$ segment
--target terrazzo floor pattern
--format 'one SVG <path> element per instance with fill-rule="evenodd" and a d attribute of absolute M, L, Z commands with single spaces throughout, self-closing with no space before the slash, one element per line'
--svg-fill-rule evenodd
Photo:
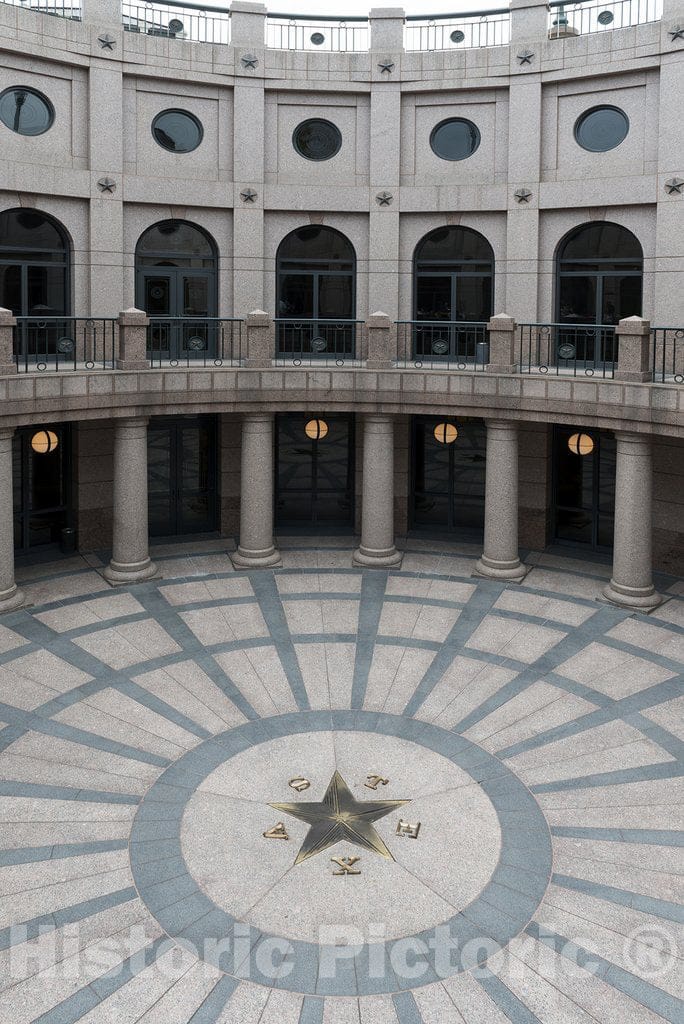
<path fill-rule="evenodd" d="M 596 600 L 609 567 L 546 553 L 527 556 L 532 569 L 520 587 L 473 578 L 476 548 L 409 539 L 401 570 L 388 572 L 350 569 L 352 538 L 282 538 L 283 570 L 235 573 L 224 542 L 213 540 L 155 548 L 161 577 L 143 585 L 113 590 L 105 584 L 97 557 L 31 565 L 20 574 L 33 606 L 0 619 L 0 1009 L 1 1024 L 435 1024 L 647 1024 L 684 1019 L 682 878 L 684 586 L 671 578 L 660 581 L 668 600 L 650 616 L 633 615 Z M 294 866 L 309 825 L 269 804 L 319 801 L 337 769 L 358 801 L 409 800 L 374 824 L 393 860 L 344 841 Z M 359 855 L 361 875 L 334 875 L 333 856 Z M 280 821 L 290 836 L 286 843 L 262 835 Z M 399 818 L 421 826 L 417 837 L 397 833 Z M 207 952 L 208 941 L 231 934 L 223 952 Z M 287 784 L 299 775 L 311 784 L 300 792 Z M 372 791 L 366 783 L 374 773 L 388 779 Z"/>

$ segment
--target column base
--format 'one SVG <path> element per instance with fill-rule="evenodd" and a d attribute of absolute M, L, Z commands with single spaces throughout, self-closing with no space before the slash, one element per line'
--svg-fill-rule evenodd
<path fill-rule="evenodd" d="M 128 563 L 119 563 L 112 560 L 102 573 L 104 577 L 112 586 L 119 586 L 147 581 L 159 575 L 157 567 L 149 557 L 142 562 Z"/>
<path fill-rule="evenodd" d="M 282 560 L 279 550 L 273 546 L 267 549 L 257 550 L 243 549 L 239 545 L 237 551 L 233 554 L 229 556 L 235 569 L 244 570 L 267 568 L 278 568 L 282 567 Z"/>
<path fill-rule="evenodd" d="M 610 583 L 603 589 L 603 596 L 608 602 L 624 608 L 648 612 L 653 610 L 663 603 L 664 599 L 653 586 L 642 588 L 632 588 L 624 586 L 611 579 Z"/>
<path fill-rule="evenodd" d="M 518 559 L 511 561 L 500 561 L 489 559 L 483 555 L 476 564 L 473 575 L 494 579 L 502 580 L 519 583 L 524 579 L 530 570 L 530 567 L 526 566 Z"/>
<path fill-rule="evenodd" d="M 15 585 L 7 590 L 0 592 L 0 614 L 16 610 L 27 604 L 24 592 Z"/>
<path fill-rule="evenodd" d="M 380 550 L 366 549 L 360 546 L 353 554 L 352 565 L 356 567 L 381 569 L 386 568 L 400 568 L 403 558 L 403 553 L 399 551 L 394 547 Z"/>

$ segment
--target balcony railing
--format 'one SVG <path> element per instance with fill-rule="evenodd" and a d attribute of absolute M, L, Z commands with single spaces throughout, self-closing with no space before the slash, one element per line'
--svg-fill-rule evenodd
<path fill-rule="evenodd" d="M 1 0 L 5 4 L 47 15 L 75 21 L 80 21 L 82 17 L 82 6 L 79 0 L 44 0 Z"/>
<path fill-rule="evenodd" d="M 664 327 L 656 327 L 651 330 L 651 347 L 653 380 L 665 383 L 673 383 L 680 384 L 684 383 L 684 328 Z"/>
<path fill-rule="evenodd" d="M 207 43 L 228 44 L 230 40 L 230 12 L 226 9 L 209 5 L 198 5 L 178 3 L 173 0 L 166 0 L 162 3 L 122 3 L 122 19 L 123 27 L 126 31 L 173 39 L 182 39 Z"/>
<path fill-rule="evenodd" d="M 423 51 L 461 49 L 505 45 L 510 42 L 510 12 L 508 8 L 500 8 L 487 11 L 458 14 L 434 15 L 411 15 L 406 17 L 404 33 L 404 45 L 406 51 Z"/>
<path fill-rule="evenodd" d="M 370 46 L 370 25 L 367 17 L 355 16 L 345 18 L 323 16 L 315 17 L 288 14 L 268 13 L 266 24 L 266 46 L 277 49 L 340 52 L 359 52 L 368 51 Z"/>
<path fill-rule="evenodd" d="M 618 347 L 615 326 L 562 324 L 558 323 L 550 324 L 530 323 L 518 325 L 518 362 L 522 373 L 554 374 L 558 376 L 577 376 L 613 378 L 617 361 Z"/>
<path fill-rule="evenodd" d="M 225 365 L 241 365 L 245 354 L 243 350 L 243 321 L 236 318 L 176 318 L 166 317 L 151 319 L 147 331 L 147 356 L 152 366 L 202 366 L 219 367 Z"/>
<path fill-rule="evenodd" d="M 276 361 L 298 366 L 305 365 L 324 365 L 343 366 L 354 362 L 357 358 L 357 342 L 364 321 L 350 320 L 277 318 L 275 322 L 275 355 Z"/>
<path fill-rule="evenodd" d="M 397 321 L 396 326 L 396 348 L 393 363 L 399 368 L 417 368 L 455 369 L 463 371 L 483 371 L 489 359 L 488 325 L 484 322 L 443 321 Z"/>
<path fill-rule="evenodd" d="M 605 2 L 595 0 L 585 3 L 570 4 L 552 0 L 549 4 L 549 38 L 558 38 L 604 31 L 657 21 L 662 17 L 662 0 L 612 0 Z"/>
<path fill-rule="evenodd" d="M 14 333 L 14 355 L 18 370 L 25 372 L 57 371 L 87 369 L 113 369 L 118 348 L 118 324 L 115 318 L 49 317 L 44 318 L 18 317 Z"/>

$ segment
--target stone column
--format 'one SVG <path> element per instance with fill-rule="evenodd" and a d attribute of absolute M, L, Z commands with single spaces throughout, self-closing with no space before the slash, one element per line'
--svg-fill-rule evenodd
<path fill-rule="evenodd" d="M 518 428 L 516 422 L 487 420 L 487 433 L 484 551 L 476 566 L 478 575 L 520 583 L 529 570 L 520 561 L 518 551 Z"/>
<path fill-rule="evenodd" d="M 10 310 L 0 307 L 0 375 L 17 374 L 17 367 L 14 355 L 14 331 L 16 324 L 16 319 Z"/>
<path fill-rule="evenodd" d="M 374 568 L 395 568 L 401 565 L 402 555 L 394 545 L 394 421 L 389 415 L 369 414 L 364 417 L 363 446 L 362 512 L 361 542 L 353 557 L 353 565 Z"/>
<path fill-rule="evenodd" d="M 611 581 L 603 592 L 605 598 L 613 603 L 629 609 L 648 611 L 658 606 L 663 600 L 655 590 L 652 578 L 652 471 L 651 438 L 646 435 L 616 432 L 616 481 L 613 571 Z"/>
<path fill-rule="evenodd" d="M 242 427 L 240 531 L 238 550 L 231 558 L 236 569 L 250 569 L 278 567 L 282 565 L 281 557 L 273 542 L 273 413 L 249 413 L 244 416 Z"/>
<path fill-rule="evenodd" d="M 2 526 L 0 533 L 0 613 L 11 611 L 20 607 L 25 603 L 24 594 L 17 587 L 14 577 L 14 540 L 13 517 L 13 462 L 12 453 L 14 428 L 0 427 L 0 522 Z"/>
<path fill-rule="evenodd" d="M 149 556 L 148 531 L 147 429 L 148 417 L 117 419 L 114 426 L 114 493 L 112 558 L 109 565 L 104 571 L 105 578 L 112 584 L 124 584 L 145 581 L 157 575 L 157 569 Z"/>

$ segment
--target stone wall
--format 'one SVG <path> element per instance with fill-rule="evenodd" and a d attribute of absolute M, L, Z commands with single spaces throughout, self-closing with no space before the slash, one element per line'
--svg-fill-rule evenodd
<path fill-rule="evenodd" d="M 654 442 L 653 453 L 654 476 L 653 481 L 654 494 L 653 514 L 654 564 L 660 569 L 678 576 L 684 576 L 684 439 L 662 438 Z"/>

